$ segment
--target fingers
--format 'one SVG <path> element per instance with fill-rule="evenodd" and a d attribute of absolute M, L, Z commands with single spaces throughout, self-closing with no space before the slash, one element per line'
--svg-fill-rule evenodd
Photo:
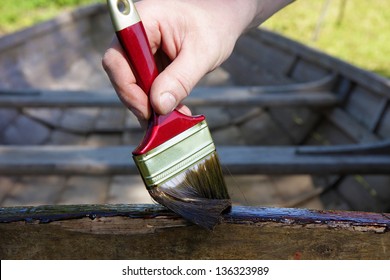
<path fill-rule="evenodd" d="M 102 64 L 114 88 L 123 104 L 131 110 L 135 114 L 142 126 L 145 126 L 146 122 L 151 116 L 150 102 L 155 111 L 160 114 L 166 114 L 176 109 L 185 114 L 191 115 L 191 111 L 188 107 L 181 104 L 181 102 L 189 93 L 197 82 L 202 76 L 202 74 L 192 75 L 195 71 L 191 70 L 187 66 L 191 64 L 187 60 L 185 55 L 181 55 L 182 58 L 179 57 L 164 70 L 155 80 L 151 89 L 150 100 L 140 87 L 136 84 L 136 80 L 118 40 L 114 38 L 110 46 L 105 53 L 102 60 Z M 188 68 L 185 72 L 183 69 Z M 163 63 L 167 64 L 167 60 Z"/>
<path fill-rule="evenodd" d="M 199 30 L 187 22 L 186 18 L 180 17 L 174 20 L 170 17 L 157 20 L 148 20 L 148 16 L 152 18 L 157 17 L 153 12 L 153 6 L 146 6 L 147 2 L 140 2 L 139 11 L 142 12 L 142 7 L 149 8 L 148 13 L 144 12 L 145 28 L 148 35 L 150 45 L 157 58 L 157 65 L 163 69 L 153 83 L 149 97 L 136 84 L 136 80 L 118 40 L 115 38 L 103 58 L 102 64 L 109 77 L 112 84 L 122 102 L 137 116 L 141 123 L 150 118 L 151 114 L 151 108 L 159 114 L 167 114 L 176 108 L 185 114 L 191 114 L 190 110 L 181 103 L 189 94 L 193 88 L 201 78 L 215 66 L 215 53 L 210 53 L 210 49 L 209 37 L 208 33 L 203 30 L 209 26 Z M 161 17 L 161 11 L 158 11 L 157 15 Z M 140 5 L 144 3 L 145 7 Z"/>
<path fill-rule="evenodd" d="M 191 110 L 186 106 L 182 104 L 180 104 L 176 107 L 176 111 L 177 110 L 186 115 L 191 116 L 192 114 Z"/>
<path fill-rule="evenodd" d="M 136 80 L 123 51 L 117 39 L 115 37 L 110 46 L 105 53 L 102 60 L 102 65 L 120 99 L 136 116 L 141 122 L 150 118 L 151 112 L 148 98 L 141 88 L 136 84 Z"/>
<path fill-rule="evenodd" d="M 158 75 L 153 84 L 151 89 L 150 100 L 152 106 L 155 111 L 160 114 L 167 114 L 173 110 L 189 95 L 193 88 L 206 73 L 208 71 L 204 69 L 205 64 L 196 59 L 198 56 L 184 50 L 179 53 L 179 54 L 170 65 L 169 65 Z M 181 109 L 186 107 L 180 106 Z M 183 110 L 187 111 L 189 108 Z"/>

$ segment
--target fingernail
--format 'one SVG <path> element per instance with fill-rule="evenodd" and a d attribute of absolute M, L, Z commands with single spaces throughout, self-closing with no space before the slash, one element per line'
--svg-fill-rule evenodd
<path fill-rule="evenodd" d="M 165 92 L 161 94 L 160 99 L 160 107 L 162 111 L 163 114 L 166 114 L 171 112 L 175 109 L 176 105 L 176 98 L 169 92 Z"/>

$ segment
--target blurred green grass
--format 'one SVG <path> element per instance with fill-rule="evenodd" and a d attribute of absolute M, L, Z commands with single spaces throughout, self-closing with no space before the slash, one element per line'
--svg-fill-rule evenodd
<path fill-rule="evenodd" d="M 263 26 L 298 41 L 315 48 L 320 49 L 331 55 L 342 59 L 359 66 L 367 70 L 372 71 L 390 78 L 390 0 L 372 0 L 368 1 L 348 0 L 298 0 L 293 3 L 267 21 Z"/>
<path fill-rule="evenodd" d="M 390 0 L 372 0 L 368 1 L 348 0 L 297 0 L 263 24 L 263 26 L 293 39 L 359 66 L 365 69 L 385 76 L 390 78 Z M 51 18 L 63 11 L 77 6 L 95 3 L 105 3 L 105 0 L 31 0 L 27 1 L 1 0 L 0 9 L 0 35 L 16 31 L 23 28 Z"/>
<path fill-rule="evenodd" d="M 0 9 L 0 35 L 2 35 L 13 32 L 40 22 L 47 20 L 64 11 L 75 7 L 76 6 L 85 5 L 93 3 L 104 3 L 104 0 L 23 0 L 19 1 L 15 0 L 1 0 Z"/>

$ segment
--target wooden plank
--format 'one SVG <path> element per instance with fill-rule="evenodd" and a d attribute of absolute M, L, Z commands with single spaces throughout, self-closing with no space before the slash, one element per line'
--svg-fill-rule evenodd
<path fill-rule="evenodd" d="M 376 133 L 378 129 L 381 125 L 385 115 L 389 111 L 390 100 L 386 98 L 382 98 L 382 100 L 380 104 L 376 114 L 375 117 L 374 117 L 369 129 L 374 133 Z"/>
<path fill-rule="evenodd" d="M 15 184 L 16 178 L 12 177 L 8 177 L 0 175 L 0 205 L 3 205 L 3 202 L 11 192 Z"/>
<path fill-rule="evenodd" d="M 70 24 L 77 22 L 86 18 L 98 16 L 103 13 L 106 13 L 106 9 L 105 5 L 92 5 L 69 11 L 61 14 L 54 19 L 35 25 L 33 27 L 24 29 L 18 32 L 12 33 L 1 37 L 0 44 L 0 51 L 1 53 L 9 49 L 13 49 L 22 45 L 30 42 L 35 39 L 48 34 L 55 34 L 59 33 L 59 30 L 62 29 Z"/>
<path fill-rule="evenodd" d="M 320 117 L 322 116 L 321 111 L 317 110 L 313 110 L 309 108 L 305 107 L 288 107 L 284 108 L 269 108 L 268 111 L 271 117 L 277 124 L 280 127 L 287 133 L 292 141 L 292 143 L 298 145 L 304 142 L 317 127 L 320 121 Z"/>
<path fill-rule="evenodd" d="M 242 36 L 237 42 L 235 46 L 233 54 L 237 55 L 238 54 L 254 65 L 258 65 L 259 69 L 264 68 L 264 66 L 271 67 L 267 71 L 278 73 L 287 73 L 289 67 L 294 59 L 294 56 L 288 53 L 281 51 L 277 48 L 275 48 L 257 40 L 255 40 L 249 36 Z"/>
<path fill-rule="evenodd" d="M 89 132 L 94 130 L 96 121 L 99 114 L 101 110 L 100 108 L 70 108 L 64 110 L 62 117 L 59 124 L 59 127 L 68 132 L 83 133 Z"/>
<path fill-rule="evenodd" d="M 357 142 L 374 142 L 379 141 L 379 137 L 372 132 L 366 127 L 357 121 L 344 111 L 338 108 L 336 108 L 325 114 L 326 116 L 331 123 L 340 129 L 350 137 Z"/>
<path fill-rule="evenodd" d="M 104 203 L 115 204 L 129 203 L 136 204 L 143 204 L 154 203 L 151 197 L 146 190 L 143 182 L 141 176 L 137 175 L 119 175 L 117 176 L 113 176 L 110 183 L 109 190 L 107 197 L 107 201 Z"/>
<path fill-rule="evenodd" d="M 161 206 L 153 205 L 74 205 L 70 206 L 53 206 L 0 208 L 0 259 L 7 259 L 295 259 L 390 259 L 390 219 L 389 214 L 355 212 L 321 211 L 298 209 L 249 207 L 237 206 L 222 217 L 222 223 L 211 232 L 190 224 Z"/>
<path fill-rule="evenodd" d="M 47 126 L 47 127 L 54 128 L 59 126 L 65 110 L 58 108 L 23 108 L 22 111 L 24 115 Z"/>
<path fill-rule="evenodd" d="M 277 34 L 263 29 L 257 30 L 252 29 L 247 35 L 263 43 L 268 44 L 285 52 L 300 56 L 306 60 L 331 70 L 369 89 L 377 94 L 390 98 L 390 79 L 378 75 L 372 72 L 367 71 L 357 67 L 344 61 L 326 54 L 303 44 Z"/>
<path fill-rule="evenodd" d="M 388 106 L 388 110 L 385 112 L 381 122 L 377 130 L 377 133 L 382 137 L 388 139 L 390 138 L 390 106 Z"/>
<path fill-rule="evenodd" d="M 199 106 L 203 105 L 214 106 L 262 106 L 266 107 L 285 106 L 325 107 L 329 107 L 338 105 L 338 99 L 334 94 L 327 92 L 310 92 L 296 93 L 284 92 L 262 93 L 255 89 L 247 90 L 243 90 L 231 88 L 232 89 L 225 89 L 224 94 L 217 94 L 213 92 L 218 90 L 211 89 L 206 92 L 201 92 L 197 95 L 192 95 L 184 102 L 190 106 Z"/>
<path fill-rule="evenodd" d="M 306 60 L 304 57 L 298 56 L 297 55 L 297 59 L 293 69 L 291 69 L 291 73 L 290 74 L 293 79 L 300 82 L 304 82 L 318 79 L 321 77 L 329 75 L 333 70 L 334 69 L 327 69 L 322 66 Z"/>
<path fill-rule="evenodd" d="M 1 133 L 17 118 L 19 113 L 18 112 L 16 109 L 12 109 L 2 108 L 0 110 L 0 131 Z"/>
<path fill-rule="evenodd" d="M 14 181 L 12 188 L 8 194 L 2 202 L 2 206 L 17 206 L 26 205 L 33 206 L 50 204 L 54 204 L 57 202 L 58 196 L 62 189 L 65 182 L 65 178 L 61 176 L 18 176 Z"/>
<path fill-rule="evenodd" d="M 85 145 L 86 139 L 86 138 L 85 134 L 69 132 L 61 130 L 53 130 L 49 138 L 46 143 L 48 145 Z"/>
<path fill-rule="evenodd" d="M 95 122 L 95 130 L 100 131 L 118 131 L 123 130 L 125 122 L 126 112 L 127 109 L 123 107 L 124 108 L 102 108 Z"/>
<path fill-rule="evenodd" d="M 239 136 L 246 145 L 251 146 L 260 144 L 266 146 L 270 146 L 275 145 L 284 146 L 291 145 L 293 142 L 289 136 L 288 132 L 278 125 L 278 124 L 266 111 L 259 115 L 243 123 L 239 127 Z M 224 137 L 226 139 L 230 138 L 230 134 L 226 133 Z M 221 141 L 222 144 L 226 145 L 226 141 Z M 233 145 L 238 145 L 234 143 L 230 143 Z"/>
<path fill-rule="evenodd" d="M 279 87 L 236 87 L 196 88 L 184 102 L 190 106 L 199 106 L 203 105 L 212 106 L 302 106 L 325 107 L 337 105 L 339 101 L 335 95 L 327 91 L 310 90 L 304 85 L 295 84 L 278 88 Z M 51 91 L 7 92 L 0 92 L 0 107 L 14 108 L 33 107 L 59 107 L 63 108 L 74 107 L 123 107 L 115 93 L 112 91 L 103 92 L 81 91 Z"/>
<path fill-rule="evenodd" d="M 360 123 L 368 128 L 370 128 L 375 120 L 378 112 L 385 97 L 379 95 L 375 95 L 369 88 L 365 88 L 357 86 L 355 86 L 349 95 L 349 97 L 346 101 L 344 106 L 344 110 L 355 119 Z"/>
<path fill-rule="evenodd" d="M 347 202 L 351 209 L 358 209 L 359 211 L 374 212 L 379 212 L 390 211 L 389 205 L 390 193 L 389 185 L 390 183 L 390 179 L 388 175 L 378 176 L 373 175 L 367 176 L 356 175 L 352 176 L 346 176 L 344 180 L 337 186 L 337 194 Z"/>
<path fill-rule="evenodd" d="M 20 114 L 4 129 L 0 135 L 0 143 L 6 144 L 25 145 L 39 145 L 45 143 L 49 138 L 51 133 L 50 129 L 38 122 L 30 118 Z"/>
<path fill-rule="evenodd" d="M 312 146 L 303 146 L 297 148 L 297 153 L 302 154 L 333 155 L 331 154 L 338 155 L 344 155 L 348 154 L 353 155 L 372 155 L 376 154 L 381 155 L 390 155 L 390 140 L 383 140 L 385 141 L 380 141 L 372 143 L 356 144 L 343 145 L 327 146 L 322 146 L 318 147 Z"/>
<path fill-rule="evenodd" d="M 58 200 L 58 204 L 77 204 L 100 203 L 104 203 L 107 198 L 108 189 L 111 177 L 98 176 L 100 177 L 92 176 L 71 176 L 67 178 L 66 185 L 62 192 Z"/>
<path fill-rule="evenodd" d="M 222 165 L 233 174 L 342 174 L 388 174 L 390 169 L 390 154 L 372 153 L 328 153 L 318 154 L 309 152 L 305 154 L 304 149 L 295 147 L 229 147 L 223 146 L 218 148 L 218 152 Z M 92 147 L 70 146 L 1 146 L 0 151 L 0 173 L 6 175 L 31 174 L 29 175 L 48 174 L 91 175 L 126 174 L 139 174 L 130 154 L 134 147 Z"/>

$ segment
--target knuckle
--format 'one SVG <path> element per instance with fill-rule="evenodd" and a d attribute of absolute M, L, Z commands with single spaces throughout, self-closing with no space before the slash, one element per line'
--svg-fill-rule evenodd
<path fill-rule="evenodd" d="M 188 75 L 182 74 L 177 77 L 177 79 L 179 90 L 179 95 L 181 96 L 177 96 L 181 99 L 188 97 L 194 85 L 192 80 Z"/>

